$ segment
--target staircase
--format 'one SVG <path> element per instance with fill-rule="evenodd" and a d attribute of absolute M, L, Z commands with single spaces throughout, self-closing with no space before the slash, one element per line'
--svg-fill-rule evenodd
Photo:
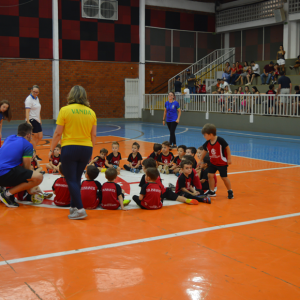
<path fill-rule="evenodd" d="M 180 76 L 180 80 L 184 86 L 187 82 L 187 74 L 186 70 L 190 69 L 191 73 L 196 76 L 197 80 L 201 79 L 202 81 L 206 79 L 206 89 L 209 94 L 212 86 L 216 84 L 218 72 L 222 73 L 226 62 L 230 62 L 230 65 L 235 62 L 235 48 L 230 48 L 226 49 L 219 49 L 212 52 L 208 55 L 201 59 L 170 79 L 169 78 L 168 85 L 168 92 L 174 91 L 174 85 L 176 76 Z"/>

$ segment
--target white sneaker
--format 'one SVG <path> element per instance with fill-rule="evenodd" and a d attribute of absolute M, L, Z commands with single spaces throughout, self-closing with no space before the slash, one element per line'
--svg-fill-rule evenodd
<path fill-rule="evenodd" d="M 248 84 L 244 84 L 246 85 L 250 85 L 252 83 L 246 83 Z"/>
<path fill-rule="evenodd" d="M 75 208 L 71 207 L 70 207 L 69 211 L 71 216 L 77 209 L 78 208 L 73 207 Z"/>
<path fill-rule="evenodd" d="M 169 167 L 167 166 L 165 166 L 164 174 L 165 172 L 165 174 L 169 174 Z"/>
<path fill-rule="evenodd" d="M 73 212 L 73 213 L 68 216 L 69 219 L 76 220 L 83 219 L 87 217 L 87 216 L 86 212 L 84 208 L 78 210 L 79 209 L 75 208 L 76 210 L 74 211 Z"/>
<path fill-rule="evenodd" d="M 163 167 L 164 166 L 160 165 L 158 166 L 158 170 L 161 174 L 162 173 L 164 172 Z"/>

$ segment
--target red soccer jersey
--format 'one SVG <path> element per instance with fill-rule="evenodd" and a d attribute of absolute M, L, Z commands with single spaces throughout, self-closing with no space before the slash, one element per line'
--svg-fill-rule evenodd
<path fill-rule="evenodd" d="M 141 205 L 145 208 L 151 210 L 159 209 L 163 206 L 162 205 L 161 199 L 162 193 L 160 186 L 156 183 L 151 183 L 146 183 L 142 188 L 140 194 L 145 196 L 141 202 Z"/>
<path fill-rule="evenodd" d="M 53 156 L 52 160 L 52 164 L 55 166 L 57 166 L 59 164 L 60 160 L 60 155 L 57 157 Z"/>
<path fill-rule="evenodd" d="M 201 189 L 202 187 L 199 177 L 197 174 L 195 176 L 195 171 L 193 168 L 193 172 L 187 177 L 186 177 L 183 172 L 179 177 L 176 184 L 175 193 L 180 193 L 182 188 L 187 188 L 185 189 L 190 190 L 190 187 L 194 187 L 197 189 Z"/>
<path fill-rule="evenodd" d="M 101 185 L 98 181 L 90 180 L 86 180 L 82 182 L 81 189 L 81 195 L 83 207 L 86 209 L 93 209 L 97 208 L 100 202 L 101 194 Z"/>
<path fill-rule="evenodd" d="M 154 159 L 156 161 L 157 161 L 158 157 L 155 153 L 156 152 L 152 152 L 147 158 L 151 158 L 150 157 Z"/>
<path fill-rule="evenodd" d="M 122 191 L 120 185 L 119 185 L 114 182 L 107 182 L 103 184 L 102 189 L 102 198 L 101 207 L 105 209 L 112 210 L 118 209 L 120 205 L 120 203 L 118 197 L 118 196 L 122 194 Z"/>
<path fill-rule="evenodd" d="M 55 196 L 54 201 L 55 205 L 60 206 L 66 206 L 70 205 L 71 199 L 69 189 L 66 181 L 64 177 L 59 177 L 54 183 L 52 187 L 52 190 L 55 191 Z"/>
<path fill-rule="evenodd" d="M 207 93 L 206 92 L 206 86 L 204 83 L 201 87 L 200 93 L 203 94 Z"/>
<path fill-rule="evenodd" d="M 174 156 L 173 153 L 169 152 L 167 156 L 166 156 L 162 153 L 158 156 L 158 160 L 157 161 L 162 163 L 165 164 L 169 164 L 174 160 Z"/>
<path fill-rule="evenodd" d="M 269 90 L 268 89 L 267 94 L 271 95 L 275 95 L 273 96 L 268 97 L 269 100 L 273 101 L 275 98 L 276 92 L 273 90 Z"/>
<path fill-rule="evenodd" d="M 228 145 L 226 141 L 222 138 L 221 137 L 217 137 L 216 143 L 212 145 L 209 139 L 203 146 L 204 150 L 209 152 L 210 162 L 212 164 L 216 166 L 226 166 L 227 164 L 227 153 L 226 148 Z"/>
<path fill-rule="evenodd" d="M 112 153 L 108 155 L 106 159 L 107 159 L 108 163 L 114 165 L 119 166 L 121 158 L 121 154 L 118 152 L 117 156 L 113 156 L 115 155 Z"/>
<path fill-rule="evenodd" d="M 163 195 L 166 191 L 166 189 L 162 183 L 160 176 L 159 176 L 156 181 L 156 182 L 160 187 Z M 139 184 L 140 187 L 142 187 L 146 184 L 147 184 L 146 180 L 145 179 L 145 174 L 144 174 L 141 179 L 140 183 Z"/>
<path fill-rule="evenodd" d="M 103 159 L 99 156 L 97 156 L 93 159 L 97 159 L 94 164 L 97 166 L 95 167 L 104 168 L 105 168 L 105 158 Z"/>
<path fill-rule="evenodd" d="M 128 162 L 131 162 L 132 163 L 132 167 L 134 167 L 139 163 L 137 162 L 142 160 L 142 157 L 138 151 L 137 154 L 133 159 L 133 157 L 132 152 L 128 157 Z"/>
<path fill-rule="evenodd" d="M 174 160 L 174 162 L 178 167 L 180 165 L 181 161 L 182 160 L 178 157 L 180 156 L 176 156 Z"/>

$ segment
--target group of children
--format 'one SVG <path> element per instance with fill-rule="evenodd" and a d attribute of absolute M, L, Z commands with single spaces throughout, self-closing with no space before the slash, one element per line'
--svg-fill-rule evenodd
<path fill-rule="evenodd" d="M 125 170 L 135 173 L 143 173 L 139 186 L 141 188 L 140 195 L 136 195 L 132 198 L 140 208 L 152 210 L 162 208 L 164 199 L 195 205 L 200 202 L 211 204 L 211 197 L 216 197 L 217 183 L 216 171 L 218 171 L 228 191 L 228 198 L 232 200 L 233 194 L 230 181 L 227 176 L 227 168 L 231 161 L 230 149 L 226 141 L 216 135 L 216 127 L 212 124 L 206 124 L 202 130 L 206 143 L 197 149 L 183 145 L 178 146 L 176 158 L 170 150 L 170 145 L 167 140 L 161 144 L 154 144 L 152 153 L 144 160 L 139 152 L 140 146 L 137 142 L 133 143 L 132 150 L 124 166 Z M 124 211 L 131 200 L 124 200 L 124 191 L 115 181 L 121 170 L 120 166 L 121 156 L 118 142 L 112 142 L 112 153 L 108 154 L 108 150 L 104 148 L 100 150 L 100 154 L 93 159 L 86 168 L 85 175 L 86 179 L 81 184 L 81 197 L 84 209 L 94 209 L 99 206 L 105 209 L 114 210 L 120 208 Z M 46 166 L 48 170 L 62 175 L 54 183 L 52 189 L 55 195 L 54 204 L 58 206 L 69 207 L 71 202 L 69 189 L 63 174 L 60 158 L 60 144 L 54 149 L 54 157 Z M 173 174 L 178 177 L 176 186 L 170 184 L 166 188 L 162 183 L 160 174 Z M 107 180 L 102 186 L 96 179 L 100 172 L 104 172 Z M 41 169 L 33 156 L 34 168 Z M 198 164 L 195 158 L 196 154 L 199 160 Z"/>

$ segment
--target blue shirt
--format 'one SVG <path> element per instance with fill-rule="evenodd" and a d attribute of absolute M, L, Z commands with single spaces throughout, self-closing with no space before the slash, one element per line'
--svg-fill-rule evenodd
<path fill-rule="evenodd" d="M 2 112 L 0 112 L 0 121 L 3 120 L 4 120 L 4 116 Z"/>
<path fill-rule="evenodd" d="M 32 144 L 22 137 L 15 135 L 10 135 L 5 141 L 3 145 L 0 149 L 0 176 L 4 175 L 12 169 L 17 166 L 23 163 L 23 158 L 32 157 L 33 153 L 33 148 Z"/>
<path fill-rule="evenodd" d="M 171 104 L 168 100 L 165 104 L 165 107 L 167 111 L 166 120 L 166 122 L 175 122 L 177 120 L 178 116 L 177 111 L 180 107 L 179 103 L 177 101 L 173 101 Z"/>

